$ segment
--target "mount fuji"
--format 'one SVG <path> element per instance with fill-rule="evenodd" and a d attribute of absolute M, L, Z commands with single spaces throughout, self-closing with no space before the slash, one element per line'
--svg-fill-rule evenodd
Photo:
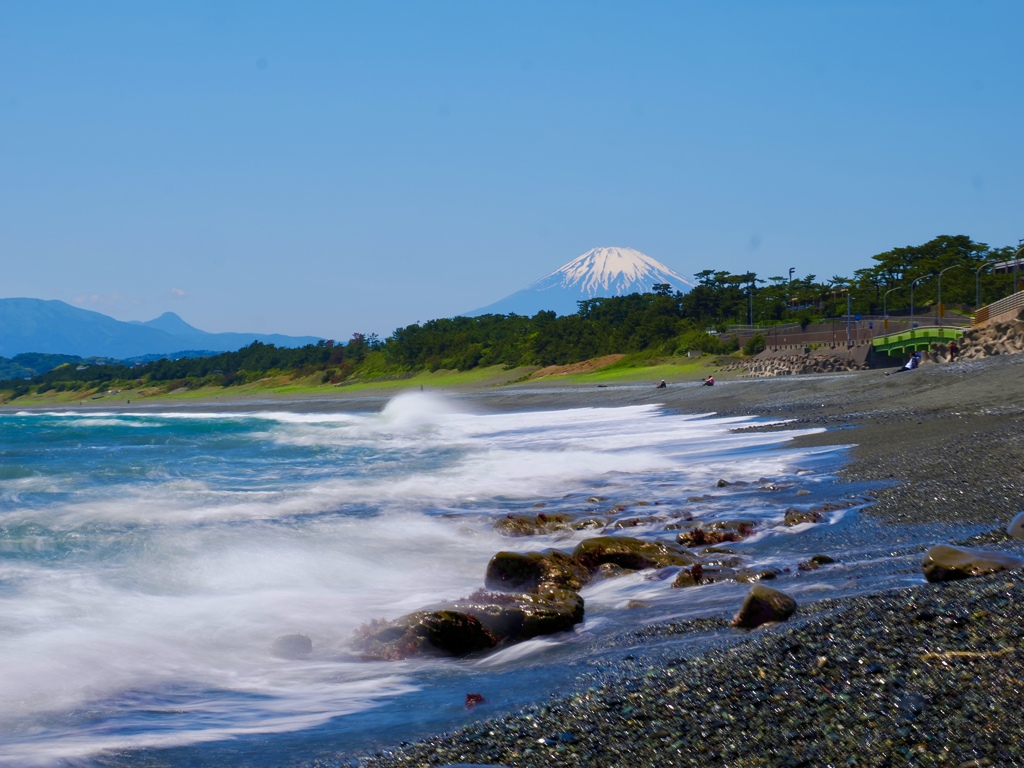
<path fill-rule="evenodd" d="M 487 314 L 514 314 L 532 316 L 542 310 L 551 310 L 560 315 L 573 314 L 578 310 L 577 302 L 589 299 L 650 292 L 654 284 L 666 284 L 681 292 L 689 291 L 695 285 L 665 265 L 632 248 L 603 247 L 590 250 L 560 268 L 523 289 L 489 305 L 464 314 L 471 317 Z"/>

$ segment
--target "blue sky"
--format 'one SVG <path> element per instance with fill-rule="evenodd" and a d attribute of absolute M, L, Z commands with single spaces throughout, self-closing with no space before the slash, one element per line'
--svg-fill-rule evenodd
<path fill-rule="evenodd" d="M 278 332 L 343 338 L 356 330 L 386 335 L 399 326 L 474 309 L 514 292 L 595 246 L 633 246 L 687 276 L 706 268 L 771 275 L 850 275 L 874 254 L 944 234 L 965 234 L 996 247 L 1024 236 L 1022 213 L 1024 73 L 1019 44 L 1024 4 L 1006 1 L 571 2 L 321 2 L 38 3 L 0 2 L 0 295 L 58 299 L 124 319 L 147 320 L 169 309 L 203 330 Z"/>

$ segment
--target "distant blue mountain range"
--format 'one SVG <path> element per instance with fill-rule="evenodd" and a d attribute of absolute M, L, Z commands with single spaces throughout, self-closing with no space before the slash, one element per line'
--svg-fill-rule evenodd
<path fill-rule="evenodd" d="M 145 322 L 123 322 L 97 312 L 74 307 L 62 301 L 25 298 L 0 299 L 0 356 L 7 357 L 30 352 L 122 359 L 151 355 L 168 355 L 188 350 L 203 350 L 213 352 L 235 351 L 256 341 L 282 347 L 299 347 L 319 341 L 321 337 L 250 333 L 209 333 L 191 326 L 174 313 L 168 312 L 153 320 Z"/>

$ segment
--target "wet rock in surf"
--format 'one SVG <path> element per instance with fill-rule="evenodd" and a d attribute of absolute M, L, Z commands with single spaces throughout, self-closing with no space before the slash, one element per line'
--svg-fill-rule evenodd
<path fill-rule="evenodd" d="M 635 569 L 624 568 L 613 563 L 604 563 L 597 567 L 592 573 L 592 581 L 599 581 L 631 575 L 637 572 Z"/>
<path fill-rule="evenodd" d="M 731 622 L 733 626 L 743 628 L 754 628 L 769 622 L 785 621 L 796 611 L 797 603 L 793 598 L 783 592 L 765 586 L 761 584 L 754 584 L 748 593 L 743 603 Z"/>
<path fill-rule="evenodd" d="M 690 567 L 681 569 L 672 585 L 673 588 L 678 588 L 703 585 L 732 579 L 736 573 L 731 568 L 718 566 L 707 566 L 697 563 Z"/>
<path fill-rule="evenodd" d="M 734 575 L 735 581 L 743 583 L 753 583 L 759 581 L 775 579 L 778 575 L 775 571 L 768 569 L 759 569 L 743 568 L 737 570 Z"/>
<path fill-rule="evenodd" d="M 583 566 L 591 571 L 604 564 L 610 563 L 623 568 L 637 570 L 662 567 L 670 565 L 691 565 L 698 561 L 695 556 L 674 544 L 663 542 L 647 541 L 629 537 L 602 536 L 584 540 L 576 547 L 573 553 L 574 558 Z"/>
<path fill-rule="evenodd" d="M 391 622 L 381 621 L 372 622 L 357 631 L 353 644 L 367 658 L 386 660 L 396 660 L 425 655 L 440 655 L 463 656 L 476 652 L 491 649 L 497 644 L 498 639 L 488 631 L 477 617 L 460 611 L 439 610 L 415 612 Z"/>
<path fill-rule="evenodd" d="M 817 554 L 813 556 L 806 561 L 802 561 L 798 563 L 797 567 L 799 571 L 813 571 L 819 569 L 822 565 L 826 565 L 835 563 L 834 559 L 826 555 Z"/>
<path fill-rule="evenodd" d="M 510 514 L 496 520 L 494 524 L 494 529 L 504 536 L 513 537 L 525 537 L 561 531 L 572 530 L 572 523 L 576 520 L 576 515 L 562 513 L 554 514 L 541 513 L 536 515 Z"/>
<path fill-rule="evenodd" d="M 641 517 L 630 517 L 620 518 L 615 520 L 607 526 L 609 529 L 618 530 L 636 527 L 642 525 L 647 525 L 664 522 L 665 519 L 659 516 L 643 516 Z"/>
<path fill-rule="evenodd" d="M 1017 539 L 1024 539 L 1024 512 L 1020 512 L 1013 518 L 1007 527 L 1006 532 L 1010 537 Z"/>
<path fill-rule="evenodd" d="M 584 600 L 577 592 L 561 589 L 547 589 L 538 594 L 478 592 L 463 601 L 454 604 L 451 609 L 473 616 L 499 641 L 517 642 L 535 637 L 569 630 L 584 619 Z"/>
<path fill-rule="evenodd" d="M 515 553 L 504 551 L 496 553 L 488 563 L 485 576 L 485 586 L 489 589 L 511 592 L 532 592 L 544 587 L 567 589 L 577 591 L 590 580 L 590 573 L 573 557 L 556 549 L 540 552 Z"/>
<path fill-rule="evenodd" d="M 820 511 L 816 509 L 800 510 L 801 509 L 791 507 L 786 509 L 783 524 L 788 527 L 799 525 L 805 523 L 817 523 L 824 519 L 824 514 Z"/>
<path fill-rule="evenodd" d="M 570 528 L 577 531 L 582 530 L 596 530 L 604 527 L 605 522 L 598 518 L 592 517 L 588 517 L 586 518 L 578 519 L 570 524 Z"/>
<path fill-rule="evenodd" d="M 927 552 L 922 563 L 922 569 L 928 582 L 941 582 L 965 579 L 1006 570 L 1016 570 L 1024 567 L 1024 561 L 1019 558 L 999 552 L 946 545 L 936 545 Z"/>
<path fill-rule="evenodd" d="M 754 532 L 754 525 L 752 521 L 720 521 L 706 527 L 698 525 L 677 534 L 676 542 L 685 547 L 711 546 L 726 542 L 736 542 L 748 537 Z"/>
<path fill-rule="evenodd" d="M 300 659 L 305 658 L 311 655 L 313 650 L 312 640 L 307 636 L 302 634 L 290 634 L 279 637 L 275 639 L 271 646 L 271 654 L 277 657 L 287 659 Z"/>

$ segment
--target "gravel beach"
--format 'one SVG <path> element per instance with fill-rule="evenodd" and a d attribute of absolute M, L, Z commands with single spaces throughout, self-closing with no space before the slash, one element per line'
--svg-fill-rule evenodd
<path fill-rule="evenodd" d="M 467 764 L 529 766 L 1024 766 L 1021 695 L 1024 684 L 1024 573 L 1015 571 L 942 584 L 926 584 L 896 591 L 803 605 L 791 621 L 746 632 L 735 630 L 711 645 L 694 642 L 686 654 L 664 639 L 722 634 L 723 618 L 649 626 L 635 633 L 644 651 L 593 673 L 575 692 L 509 716 L 482 721 L 461 730 L 369 755 L 326 758 L 323 765 L 403 766 Z M 873 371 L 827 376 L 723 381 L 712 389 L 679 383 L 660 390 L 635 385 L 590 389 L 550 386 L 512 388 L 472 398 L 488 409 L 525 409 L 658 403 L 687 413 L 750 414 L 789 420 L 798 426 L 825 426 L 828 431 L 800 438 L 807 444 L 856 444 L 844 473 L 849 480 L 886 481 L 866 514 L 884 526 L 933 526 L 936 544 L 951 542 L 941 534 L 941 523 L 976 524 L 982 532 L 963 543 L 1024 555 L 1024 543 L 1008 537 L 1002 529 L 1024 505 L 1024 355 L 925 367 L 896 377 Z"/>

